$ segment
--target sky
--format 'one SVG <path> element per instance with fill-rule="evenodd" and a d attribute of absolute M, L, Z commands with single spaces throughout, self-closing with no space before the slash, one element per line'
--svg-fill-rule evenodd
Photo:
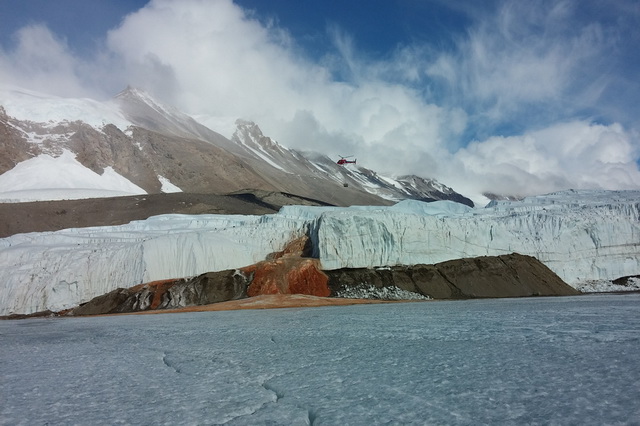
<path fill-rule="evenodd" d="M 337 159 L 339 155 L 354 155 L 362 166 L 393 175 L 413 174 L 436 179 L 464 194 L 493 193 L 523 196 L 572 188 L 640 189 L 640 108 L 637 101 L 640 97 L 640 3 L 635 0 L 494 0 L 479 2 L 468 0 L 269 0 L 91 0 L 22 0 L 0 0 L 0 82 L 60 96 L 107 99 L 129 85 L 144 89 L 159 100 L 179 108 L 228 137 L 235 118 L 254 120 L 266 134 L 289 148 L 318 151 Z"/>

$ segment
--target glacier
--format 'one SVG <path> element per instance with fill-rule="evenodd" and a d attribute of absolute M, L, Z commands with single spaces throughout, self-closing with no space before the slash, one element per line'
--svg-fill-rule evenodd
<path fill-rule="evenodd" d="M 325 269 L 425 263 L 430 264 L 458 258 L 501 255 L 515 252 L 536 257 L 569 284 L 592 280 L 611 279 L 639 274 L 640 267 L 640 191 L 590 191 L 567 191 L 527 198 L 522 201 L 506 201 L 492 202 L 484 209 L 472 209 L 447 201 L 441 201 L 428 204 L 407 200 L 385 209 L 354 214 L 346 210 L 337 210 L 324 213 L 319 217 L 311 234 L 315 242 L 316 254 Z"/>
<path fill-rule="evenodd" d="M 460 258 L 517 253 L 536 257 L 571 285 L 594 280 L 608 280 L 640 274 L 640 191 L 566 191 L 515 201 L 492 202 L 485 208 L 472 208 L 451 201 L 425 202 L 406 200 L 389 207 L 379 206 L 325 207 L 285 206 L 277 214 L 260 216 L 226 215 L 163 215 L 119 226 L 67 229 L 55 232 L 19 234 L 0 240 L 0 272 L 4 279 L 0 284 L 0 315 L 27 314 L 46 310 L 59 311 L 72 307 L 115 289 L 161 279 L 189 277 L 207 272 L 238 268 L 252 264 L 283 248 L 288 241 L 306 234 L 310 236 L 314 255 L 326 270 L 353 267 L 429 264 Z"/>

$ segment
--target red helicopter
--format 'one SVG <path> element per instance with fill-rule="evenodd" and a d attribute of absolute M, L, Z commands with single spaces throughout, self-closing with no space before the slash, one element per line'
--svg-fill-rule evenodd
<path fill-rule="evenodd" d="M 346 157 L 340 156 L 341 158 L 337 162 L 338 165 L 352 164 L 356 164 L 357 160 L 358 159 L 354 159 L 353 161 L 346 160 L 349 158 L 354 157 L 352 156 L 348 156 Z"/>

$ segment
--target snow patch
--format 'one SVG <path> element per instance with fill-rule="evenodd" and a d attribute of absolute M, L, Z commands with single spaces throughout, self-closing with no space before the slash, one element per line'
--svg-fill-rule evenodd
<path fill-rule="evenodd" d="M 158 178 L 161 183 L 162 187 L 161 188 L 161 192 L 165 193 L 169 193 L 184 192 L 179 187 L 173 184 L 166 178 L 158 174 Z"/>
<path fill-rule="evenodd" d="M 74 154 L 68 150 L 64 150 L 58 158 L 47 154 L 43 154 L 20 163 L 10 170 L 0 176 L 0 201 L 5 202 L 70 199 L 85 198 L 85 196 L 111 196 L 115 193 L 123 195 L 132 195 L 147 194 L 144 190 L 119 174 L 111 167 L 105 168 L 102 174 L 98 174 L 87 168 L 77 161 Z"/>

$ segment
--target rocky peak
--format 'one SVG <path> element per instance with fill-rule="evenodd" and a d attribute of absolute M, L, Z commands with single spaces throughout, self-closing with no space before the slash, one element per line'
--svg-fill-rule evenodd
<path fill-rule="evenodd" d="M 277 151 L 282 152 L 283 148 L 275 141 L 269 137 L 264 135 L 258 125 L 254 122 L 242 119 L 238 119 L 235 123 L 237 128 L 231 139 L 234 142 L 254 150 L 257 149 L 264 151 Z"/>
<path fill-rule="evenodd" d="M 474 208 L 474 203 L 469 199 L 456 192 L 451 188 L 433 179 L 424 178 L 414 175 L 406 175 L 398 178 L 397 181 L 402 185 L 402 189 L 413 198 L 427 201 L 444 200 L 448 199 Z"/>
<path fill-rule="evenodd" d="M 144 101 L 147 103 L 155 104 L 156 103 L 148 93 L 141 89 L 136 88 L 129 85 L 126 88 L 113 97 L 119 99 L 133 100 Z"/>
<path fill-rule="evenodd" d="M 526 197 L 516 195 L 500 194 L 498 194 L 490 192 L 484 192 L 482 195 L 486 197 L 491 201 L 520 201 L 524 199 Z"/>
<path fill-rule="evenodd" d="M 150 119 L 154 116 L 161 116 L 165 120 L 188 119 L 188 117 L 176 109 L 172 107 L 164 105 L 155 100 L 153 97 L 143 90 L 129 86 L 127 88 L 116 95 L 113 99 L 123 112 L 136 124 L 135 118 L 139 119 L 143 118 Z"/>

